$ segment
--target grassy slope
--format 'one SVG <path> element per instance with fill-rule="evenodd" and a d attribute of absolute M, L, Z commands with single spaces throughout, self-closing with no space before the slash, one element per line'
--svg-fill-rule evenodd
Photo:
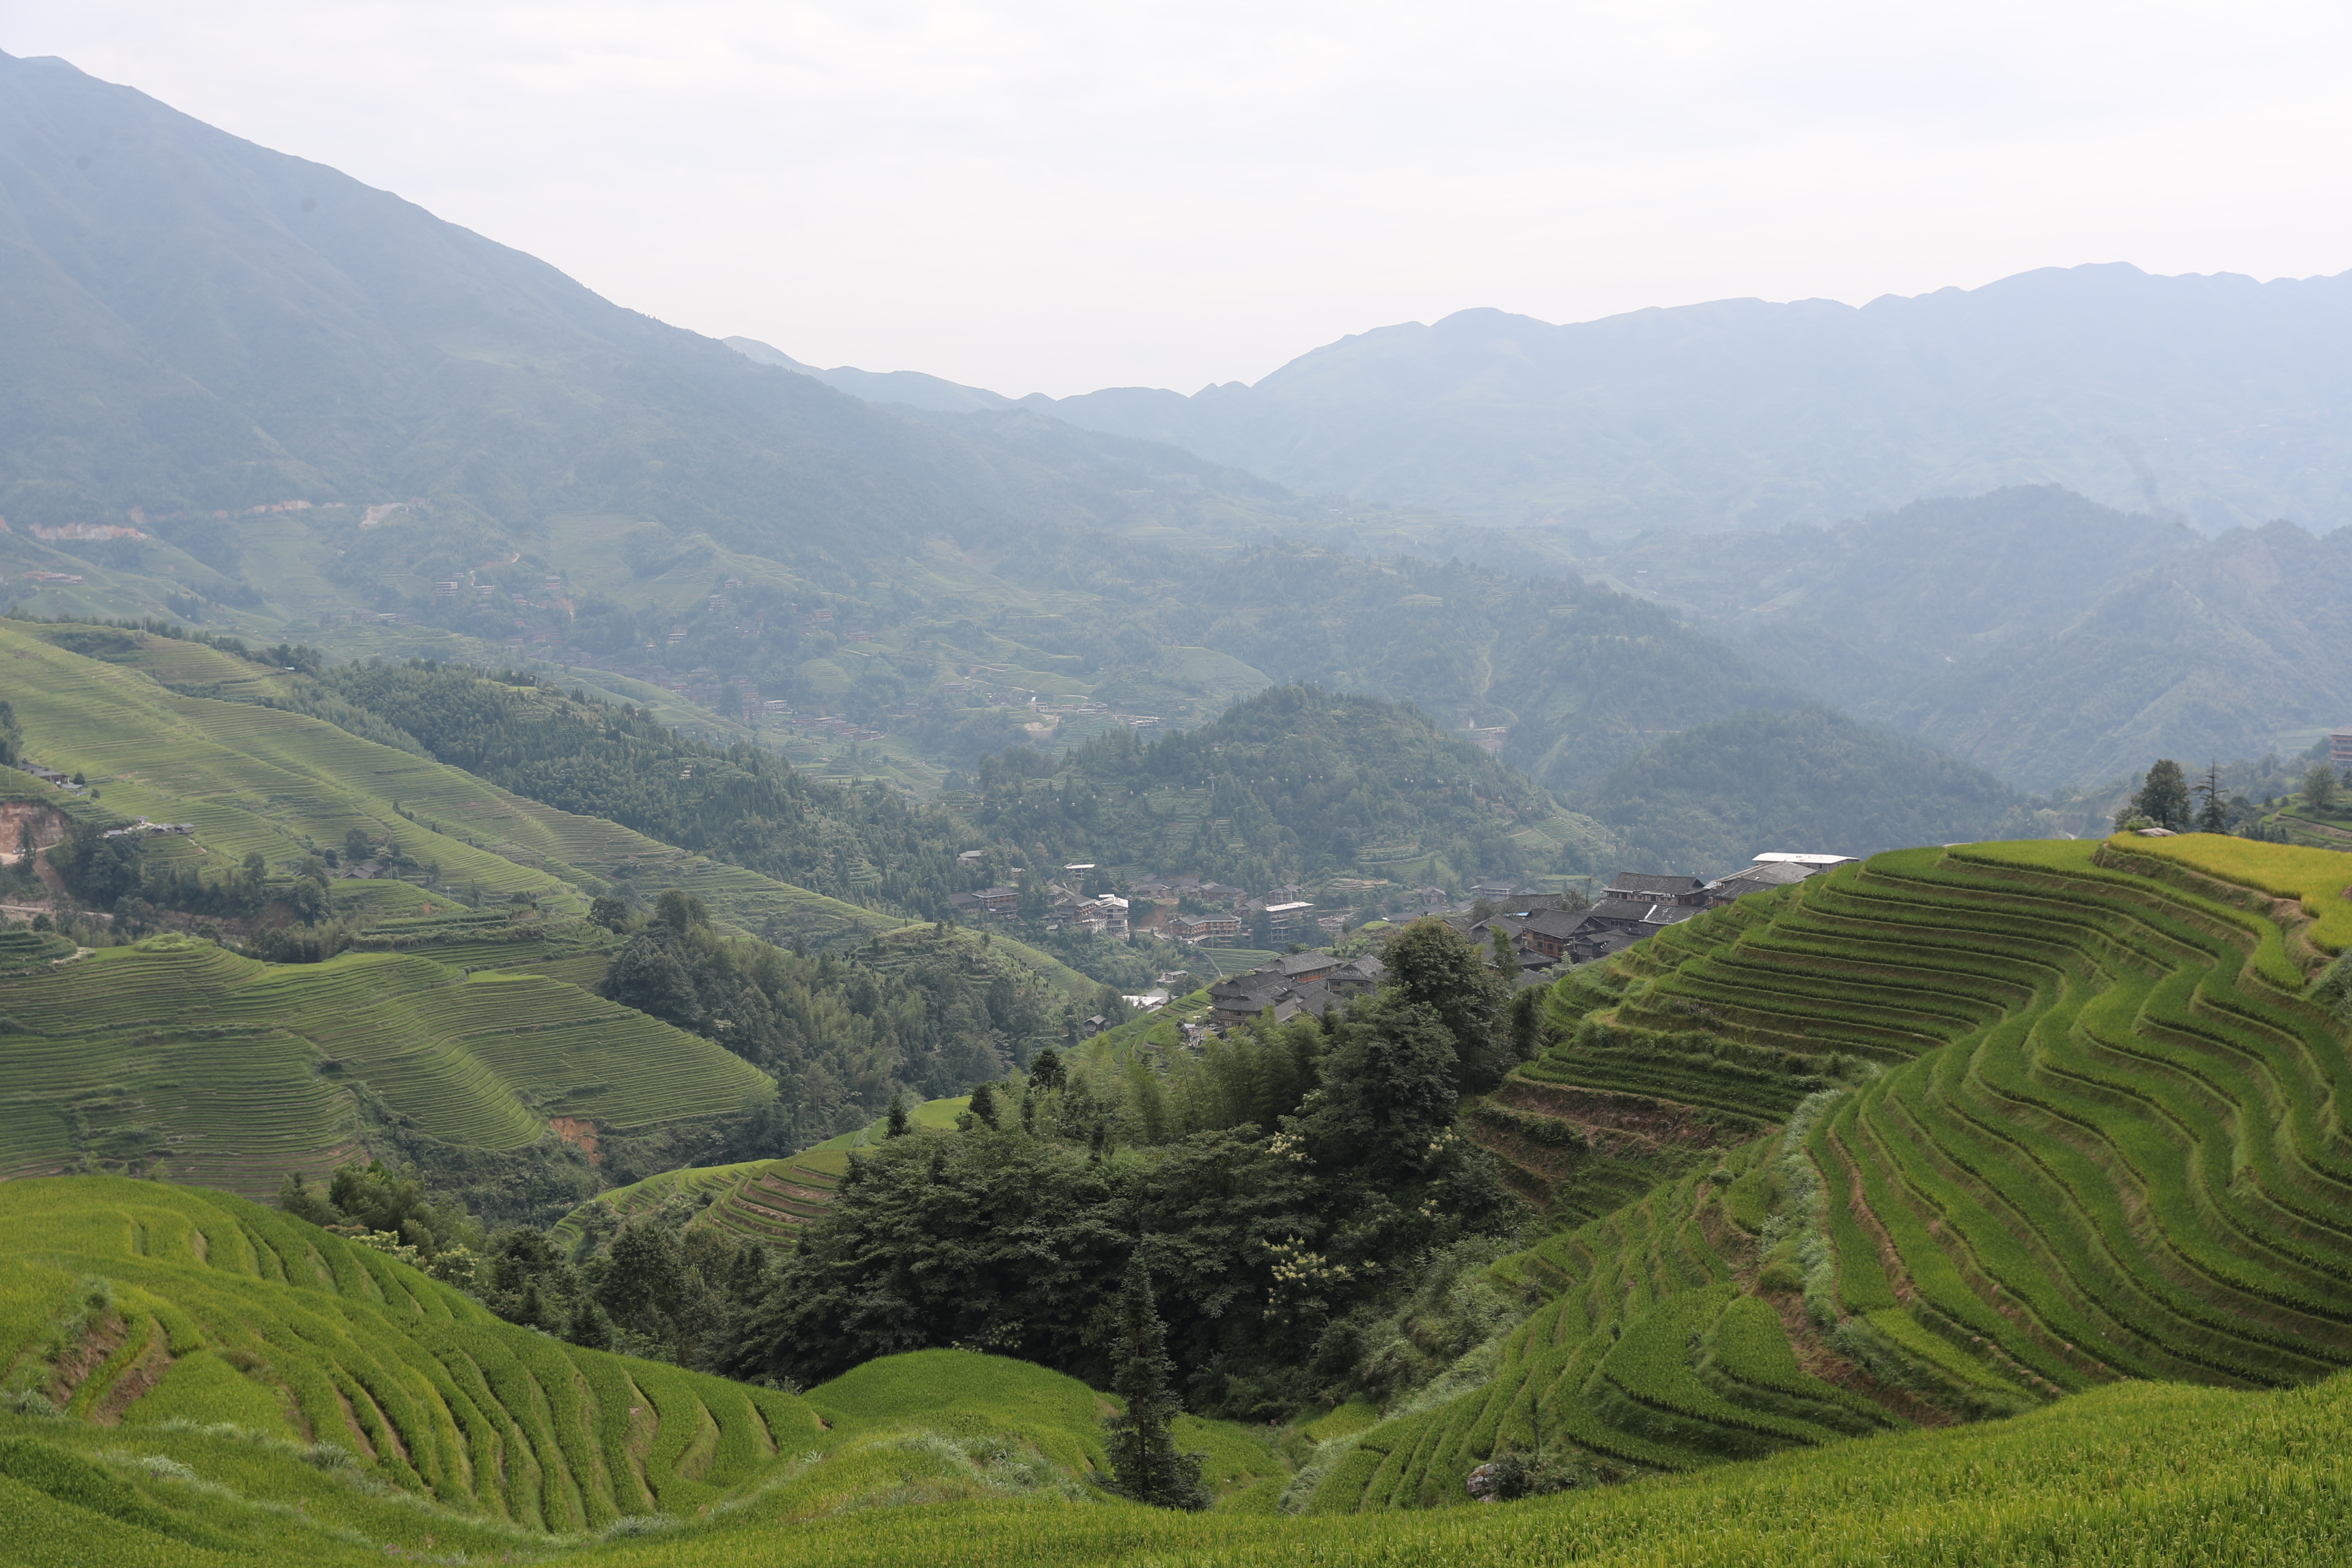
<path fill-rule="evenodd" d="M 780 1568 L 982 1563 L 1001 1568 L 1152 1561 L 1240 1564 L 1445 1563 L 1460 1568 L 1568 1563 L 1680 1565 L 2212 1563 L 2334 1563 L 2352 1549 L 2342 1436 L 2352 1418 L 2352 1386 L 2342 1378 L 2294 1394 L 2256 1394 L 2144 1384 L 2107 1389 L 2012 1422 L 1808 1451 L 1759 1463 L 1529 1503 L 1448 1512 L 1309 1519 L 1169 1513 L 1068 1497 L 1024 1481 L 1013 1430 L 1059 1402 L 1025 1379 L 931 1411 L 940 1423 L 919 1433 L 891 1430 L 890 1419 L 821 1436 L 702 1515 L 655 1533 L 546 1542 L 562 1559 L 630 1568 Z M 361 1563 L 397 1556 L 545 1559 L 516 1527 L 375 1495 L 286 1449 L 183 1429 L 118 1431 L 0 1416 L 0 1563 L 203 1568 L 235 1563 Z M 870 1392 L 847 1379 L 809 1397 Z"/>
<path fill-rule="evenodd" d="M 715 1044 L 542 974 L 461 970 L 410 952 L 349 952 L 320 964 L 270 966 L 185 936 L 165 936 L 0 979 L 0 1011 L 18 1026 L 4 1041 L 10 1091 L 0 1101 L 0 1175 L 59 1170 L 85 1149 L 161 1159 L 174 1174 L 262 1196 L 289 1170 L 322 1171 L 356 1150 L 362 1090 L 429 1137 L 492 1150 L 526 1145 L 546 1135 L 550 1115 L 573 1116 L 620 1128 L 733 1111 L 773 1095 L 772 1080 Z"/>

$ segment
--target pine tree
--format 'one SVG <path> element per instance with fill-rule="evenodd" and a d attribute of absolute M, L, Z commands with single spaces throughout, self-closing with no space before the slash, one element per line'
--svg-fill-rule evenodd
<path fill-rule="evenodd" d="M 1058 1052 L 1049 1047 L 1039 1052 L 1029 1068 L 1030 1081 L 1038 1089 L 1049 1092 L 1062 1087 L 1067 1078 L 1065 1065 Z"/>
<path fill-rule="evenodd" d="M 893 1138 L 904 1136 L 908 1133 L 909 1125 L 908 1110 L 903 1094 L 894 1094 L 887 1111 L 887 1137 Z"/>
<path fill-rule="evenodd" d="M 982 1083 L 974 1088 L 970 1097 L 969 1110 L 975 1121 L 992 1130 L 998 1126 L 998 1113 L 994 1089 L 991 1084 Z"/>
<path fill-rule="evenodd" d="M 1491 941 L 1492 966 L 1502 979 L 1507 983 L 1518 974 L 1520 967 L 1508 937 L 1502 927 L 1497 926 L 1492 929 Z"/>
<path fill-rule="evenodd" d="M 609 1318 L 593 1296 L 583 1293 L 575 1304 L 564 1335 L 572 1343 L 591 1349 L 609 1350 L 613 1345 L 614 1329 Z"/>
<path fill-rule="evenodd" d="M 2223 796 L 2217 761 L 2209 762 L 2208 773 L 2194 791 L 2201 802 L 2196 824 L 2197 832 L 2226 835 L 2229 828 L 2229 811 Z"/>
<path fill-rule="evenodd" d="M 1171 1418 L 1181 1411 L 1181 1402 L 1168 1386 L 1172 1365 L 1166 1352 L 1164 1325 L 1157 1311 L 1148 1271 L 1139 1254 L 1131 1258 L 1118 1306 L 1118 1324 L 1112 1348 L 1118 1363 L 1113 1387 L 1125 1405 L 1124 1412 L 1105 1421 L 1113 1473 L 1110 1489 L 1130 1500 L 1154 1506 L 1197 1510 L 1207 1507 L 1211 1494 L 1200 1478 L 1203 1455 L 1177 1452 L 1169 1428 Z"/>

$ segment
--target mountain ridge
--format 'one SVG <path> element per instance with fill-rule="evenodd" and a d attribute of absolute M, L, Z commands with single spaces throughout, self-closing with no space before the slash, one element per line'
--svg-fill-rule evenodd
<path fill-rule="evenodd" d="M 2341 472 L 2340 411 L 2352 407 L 2352 383 L 2338 367 L 2352 342 L 2352 274 L 2259 281 L 2239 274 L 2159 276 L 2116 262 L 2032 269 L 1977 288 L 1868 301 L 1721 300 L 1556 324 L 1486 307 L 1352 334 L 1297 357 L 1255 384 L 1216 383 L 1191 395 L 1142 387 L 1010 400 L 1082 426 L 1179 445 L 1310 492 L 1454 511 L 1483 523 L 1570 523 L 1619 532 L 1661 523 L 1706 529 L 1829 521 L 1916 499 L 2021 483 L 2062 483 L 2105 504 L 2183 513 L 2208 532 L 2288 515 L 2325 529 L 2352 518 Z M 997 396 L 904 371 L 881 374 L 846 369 L 806 373 L 856 395 L 936 405 Z"/>

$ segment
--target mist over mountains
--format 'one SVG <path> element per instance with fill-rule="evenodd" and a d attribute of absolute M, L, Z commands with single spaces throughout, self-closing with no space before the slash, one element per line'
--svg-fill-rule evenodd
<path fill-rule="evenodd" d="M 2351 551 L 2288 524 L 2207 534 L 2247 508 L 2338 494 L 2343 281 L 2274 286 L 2085 268 L 1864 309 L 1731 303 L 1558 329 L 1485 311 L 1346 339 L 1252 387 L 1010 400 L 910 373 L 814 372 L 746 339 L 722 344 L 604 300 L 551 267 L 320 165 L 255 146 L 56 60 L 0 59 L 0 319 L 12 355 L 0 392 L 0 574 L 40 614 L 171 614 L 336 655 L 587 658 L 661 688 L 714 727 L 722 688 L 893 737 L 886 764 L 930 787 L 987 750 L 1085 739 L 1007 707 L 1034 696 L 1195 724 L 1265 687 L 1297 682 L 1416 704 L 1446 731 L 1486 730 L 1505 763 L 1658 862 L 1720 870 L 1747 841 L 1831 836 L 1846 850 L 1993 832 L 2042 792 L 2105 781 L 2163 755 L 2254 754 L 2352 706 Z M 2051 481 L 1921 502 L 1921 492 L 2022 476 Z"/>
<path fill-rule="evenodd" d="M 1614 534 L 1658 525 L 1699 529 L 1827 523 L 1928 496 L 1967 495 L 2011 485 L 2060 484 L 2108 506 L 2182 515 L 2206 532 L 2285 517 L 2322 531 L 2352 520 L 2352 275 L 2263 282 L 2234 275 L 2159 277 L 2117 263 L 2032 270 L 1983 287 L 1868 302 L 1721 300 L 1558 326 L 1488 309 L 1365 331 L 1306 353 L 1255 384 L 1225 383 L 1192 394 L 1127 387 L 1018 403 L 1086 427 L 1174 444 L 1311 493 L 1449 511 L 1496 525 L 1565 523 Z M 921 374 L 802 368 L 830 384 L 870 399 L 955 412 L 1013 401 Z"/>
<path fill-rule="evenodd" d="M 319 164 L 256 146 L 57 60 L 0 58 L 0 318 L 11 372 L 0 384 L 0 515 L 36 526 L 309 501 L 381 502 L 423 498 L 445 512 L 526 526 L 552 512 L 629 512 L 806 560 L 866 559 L 940 530 L 982 534 L 1016 514 L 1024 528 L 1125 521 L 1155 461 L 1182 472 L 1187 497 L 1232 482 L 1249 503 L 1283 499 L 1267 482 L 1163 450 L 1139 464 L 1130 444 L 1061 426 L 1016 454 L 749 363 L 714 342 L 606 301 L 551 267 Z M 1084 472 L 1055 472 L 1056 449 Z"/>

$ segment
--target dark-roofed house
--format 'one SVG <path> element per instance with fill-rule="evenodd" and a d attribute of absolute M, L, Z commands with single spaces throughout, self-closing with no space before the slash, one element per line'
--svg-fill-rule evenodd
<path fill-rule="evenodd" d="M 1596 927 L 1580 931 L 1570 940 L 1565 956 L 1570 962 L 1580 964 L 1595 962 L 1622 951 L 1653 934 L 1650 928 L 1637 926 L 1632 929 L 1613 927 Z"/>
<path fill-rule="evenodd" d="M 1612 881 L 1602 895 L 1604 900 L 1641 901 L 1645 904 L 1666 902 L 1699 904 L 1704 902 L 1704 881 L 1696 877 L 1646 873 L 1621 872 Z"/>
<path fill-rule="evenodd" d="M 1295 988 L 1279 975 L 1255 972 L 1227 978 L 1211 988 L 1212 1021 L 1221 1027 L 1229 1028 L 1247 1022 L 1293 995 Z"/>
<path fill-rule="evenodd" d="M 1227 1029 L 1270 1011 L 1277 1023 L 1304 1013 L 1318 1016 L 1378 987 L 1386 972 L 1380 960 L 1368 955 L 1344 962 L 1327 952 L 1312 952 L 1283 955 L 1249 973 L 1222 981 L 1211 988 L 1212 1022 Z"/>
<path fill-rule="evenodd" d="M 1531 913 L 1519 926 L 1517 936 L 1536 951 L 1554 959 L 1563 956 L 1571 939 L 1590 922 L 1597 928 L 1609 922 L 1604 919 L 1595 919 L 1597 911 L 1541 910 Z"/>
<path fill-rule="evenodd" d="M 1367 994 L 1377 989 L 1385 978 L 1385 966 L 1379 958 L 1365 954 L 1339 965 L 1323 978 L 1323 983 L 1336 996 L 1348 997 Z"/>
<path fill-rule="evenodd" d="M 1339 967 L 1340 962 L 1328 952 L 1318 950 L 1281 955 L 1261 966 L 1253 973 L 1276 975 L 1286 983 L 1297 984 L 1323 979 Z"/>
<path fill-rule="evenodd" d="M 1726 904 L 1748 894 L 1793 884 L 1819 874 L 1822 868 L 1787 861 L 1758 863 L 1710 883 L 1706 890 L 1711 905 Z"/>

